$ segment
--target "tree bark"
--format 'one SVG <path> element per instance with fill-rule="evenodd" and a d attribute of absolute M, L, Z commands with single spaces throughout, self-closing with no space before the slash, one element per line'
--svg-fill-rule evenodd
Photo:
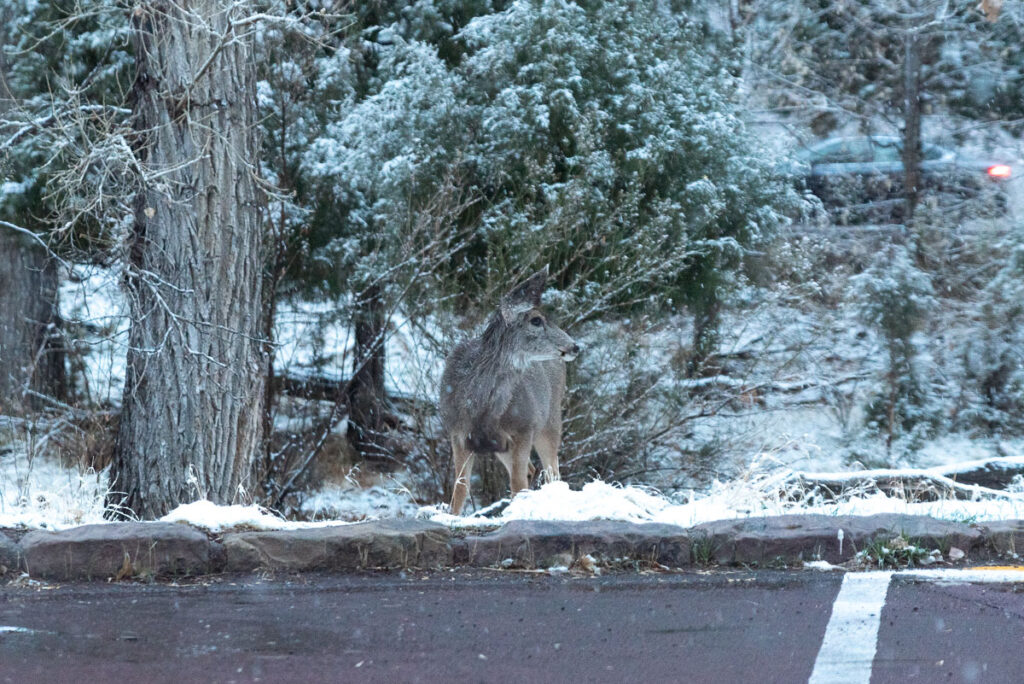
<path fill-rule="evenodd" d="M 385 417 L 387 412 L 385 385 L 385 351 L 384 344 L 386 320 L 382 295 L 377 285 L 370 285 L 357 302 L 354 324 L 354 335 L 353 374 L 348 386 L 347 398 L 349 409 L 348 437 L 355 450 L 364 458 L 375 459 L 388 459 L 389 453 L 384 438 Z"/>
<path fill-rule="evenodd" d="M 182 503 L 205 497 L 217 503 L 234 503 L 251 484 L 251 466 L 260 446 L 266 360 L 262 349 L 261 290 L 264 246 L 261 229 L 263 199 L 257 181 L 258 138 L 253 57 L 245 27 L 233 31 L 231 13 L 237 6 L 223 0 L 149 0 L 134 6 L 132 33 L 138 67 L 133 95 L 138 158 L 147 175 L 145 185 L 136 196 L 134 229 L 128 245 L 126 287 L 132 319 L 121 421 L 115 451 L 111 500 L 145 519 L 160 516 Z"/>
<path fill-rule="evenodd" d="M 61 342 L 58 307 L 58 272 L 55 262 L 42 247 L 0 225 L 0 299 L 0 413 L 16 414 L 45 407 L 47 396 L 60 400 L 64 398 L 66 381 L 63 346 Z"/>
<path fill-rule="evenodd" d="M 688 378 L 694 378 L 713 374 L 717 371 L 709 366 L 709 361 L 717 348 L 721 306 L 721 302 L 715 290 L 702 295 L 694 307 L 694 326 L 691 355 L 686 365 L 686 373 Z M 709 288 L 713 288 L 717 285 L 709 284 Z"/>
<path fill-rule="evenodd" d="M 904 68 L 903 117 L 904 121 L 902 155 L 904 170 L 904 190 L 905 206 L 904 225 L 910 225 L 913 221 L 920 196 L 921 182 L 922 143 L 921 136 L 922 118 L 921 95 L 921 69 L 919 37 L 914 29 L 905 32 L 904 43 Z"/>
<path fill-rule="evenodd" d="M 65 357 L 59 334 L 58 284 L 59 278 L 56 265 L 43 248 L 8 227 L 0 226 L 0 413 L 11 414 L 42 407 L 45 402 L 38 394 L 63 400 L 66 390 Z M 0 115 L 6 114 L 16 104 L 7 82 L 10 64 L 4 51 L 0 48 Z M 0 8 L 0 20 L 6 25 L 15 18 L 13 8 Z"/>

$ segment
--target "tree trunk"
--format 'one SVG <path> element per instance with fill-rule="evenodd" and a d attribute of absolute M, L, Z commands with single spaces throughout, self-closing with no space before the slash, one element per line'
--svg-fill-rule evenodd
<path fill-rule="evenodd" d="M 66 391 L 65 361 L 59 334 L 58 291 L 58 273 L 54 262 L 42 247 L 7 227 L 0 225 L 0 413 L 19 413 L 24 410 L 41 408 L 45 402 L 38 394 L 63 399 Z M 16 104 L 7 82 L 10 64 L 4 50 L 0 49 L 0 117 Z M 6 27 L 14 18 L 13 8 L 0 8 L 0 19 Z"/>
<path fill-rule="evenodd" d="M 278 279 L 275 264 L 269 264 L 263 276 L 263 302 L 262 306 L 265 368 L 261 425 L 262 443 L 259 456 L 263 461 L 257 465 L 254 473 L 257 483 L 264 487 L 263 496 L 270 496 L 269 486 L 272 478 L 274 467 L 274 449 L 273 445 L 274 423 L 274 411 L 277 389 L 281 383 L 275 375 L 274 360 L 274 324 L 276 316 L 277 292 Z"/>
<path fill-rule="evenodd" d="M 361 296 L 357 303 L 354 324 L 355 343 L 354 347 L 353 374 L 348 387 L 349 420 L 348 437 L 353 447 L 363 458 L 386 459 L 390 454 L 384 440 L 384 432 L 386 409 L 386 396 L 384 384 L 385 366 L 385 353 L 384 342 L 386 322 L 383 299 L 378 285 L 371 285 Z"/>
<path fill-rule="evenodd" d="M 718 371 L 709 365 L 709 361 L 718 347 L 721 303 L 716 290 L 716 284 L 708 281 L 708 290 L 694 306 L 694 328 L 692 342 L 692 351 L 686 365 L 686 371 L 687 377 L 692 378 L 714 375 Z"/>
<path fill-rule="evenodd" d="M 915 30 L 908 30 L 905 35 L 903 114 L 904 121 L 902 153 L 902 160 L 904 167 L 904 195 L 905 201 L 904 224 L 909 226 L 913 221 L 915 212 L 920 198 L 922 149 L 921 132 L 922 119 L 920 74 L 921 68 L 919 44 L 919 38 Z"/>
<path fill-rule="evenodd" d="M 129 246 L 126 285 L 132 319 L 121 422 L 115 452 L 111 500 L 144 518 L 159 517 L 178 505 L 204 496 L 217 503 L 235 503 L 250 485 L 252 462 L 260 446 L 265 361 L 262 347 L 261 288 L 263 262 L 262 198 L 257 181 L 258 138 L 254 64 L 246 28 L 231 29 L 233 4 L 222 0 L 150 0 L 134 6 L 132 35 L 138 64 L 134 108 L 138 158 L 148 179 L 136 197 L 135 220 Z"/>
<path fill-rule="evenodd" d="M 63 347 L 59 334 L 58 291 L 58 274 L 55 262 L 43 248 L 8 228 L 0 226 L 0 297 L 0 413 L 15 413 L 43 408 L 47 403 L 44 397 L 64 398 L 66 382 Z"/>

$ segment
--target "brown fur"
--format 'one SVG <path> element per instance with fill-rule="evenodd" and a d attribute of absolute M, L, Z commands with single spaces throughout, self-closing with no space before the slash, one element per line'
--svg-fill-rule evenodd
<path fill-rule="evenodd" d="M 506 294 L 482 336 L 460 343 L 448 357 L 441 384 L 440 401 L 441 418 L 452 445 L 455 480 L 451 508 L 453 514 L 459 514 L 468 495 L 474 459 L 477 454 L 495 454 L 508 471 L 512 496 L 527 488 L 532 466 L 530 462 L 531 450 L 536 448 L 547 480 L 559 480 L 558 452 L 562 428 L 561 405 L 565 388 L 565 362 L 575 358 L 580 348 L 571 337 L 547 320 L 539 309 L 541 295 L 549 273 L 546 267 Z"/>

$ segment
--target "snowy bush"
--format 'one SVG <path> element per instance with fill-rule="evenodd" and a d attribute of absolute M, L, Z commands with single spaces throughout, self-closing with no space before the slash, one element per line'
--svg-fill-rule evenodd
<path fill-rule="evenodd" d="M 368 326 L 379 339 L 393 334 L 384 320 L 395 315 L 425 322 L 455 308 L 464 324 L 480 323 L 504 291 L 530 270 L 548 263 L 554 275 L 548 302 L 569 330 L 626 315 L 689 312 L 697 319 L 687 367 L 662 370 L 662 380 L 644 388 L 650 369 L 631 379 L 622 358 L 645 353 L 629 346 L 615 351 L 617 378 L 581 371 L 576 381 L 586 416 L 577 413 L 569 454 L 575 470 L 609 476 L 644 472 L 635 457 L 654 434 L 670 434 L 671 413 L 686 416 L 677 393 L 668 399 L 665 378 L 678 373 L 695 374 L 715 348 L 720 307 L 749 251 L 765 244 L 799 201 L 742 125 L 734 99 L 736 83 L 720 57 L 707 55 L 699 27 L 667 8 L 623 2 L 582 4 L 552 0 L 513 3 L 501 12 L 467 8 L 472 17 L 459 32 L 443 26 L 449 7 L 419 5 L 389 26 L 366 31 L 332 56 L 319 60 L 312 90 L 335 93 L 321 115 L 323 123 L 296 167 L 306 182 L 307 223 L 303 225 L 309 269 L 297 276 L 314 291 L 338 293 L 355 329 Z M 424 448 L 404 446 L 403 453 L 432 453 L 436 435 L 423 435 Z M 447 330 L 438 347 L 441 356 L 461 333 Z M 375 306 L 386 313 L 371 321 L 365 315 Z M 361 353 L 355 348 L 351 357 L 358 376 Z M 266 101 L 278 99 L 268 81 Z"/>
<path fill-rule="evenodd" d="M 1007 257 L 994 276 L 977 295 L 980 313 L 975 324 L 978 333 L 966 339 L 962 350 L 963 376 L 956 421 L 959 427 L 969 429 L 980 427 L 988 435 L 1005 436 L 1020 434 L 1024 429 L 1024 365 L 1021 358 L 1024 345 L 1024 247 L 1015 235 L 996 248 Z"/>
<path fill-rule="evenodd" d="M 919 348 L 915 336 L 937 304 L 929 276 L 917 268 L 908 249 L 899 245 L 892 245 L 879 253 L 866 270 L 852 279 L 853 295 L 861 320 L 876 329 L 884 340 L 887 353 L 888 366 L 883 390 L 871 400 L 867 408 L 868 428 L 885 436 L 887 447 L 892 447 L 895 438 L 909 437 L 913 446 L 934 427 L 936 409 L 926 380 L 922 379 L 915 364 Z"/>

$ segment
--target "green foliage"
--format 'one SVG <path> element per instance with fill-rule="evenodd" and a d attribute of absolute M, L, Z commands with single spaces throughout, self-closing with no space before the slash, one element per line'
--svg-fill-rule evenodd
<path fill-rule="evenodd" d="M 929 276 L 914 265 L 912 257 L 906 248 L 896 245 L 891 245 L 878 253 L 866 270 L 852 279 L 855 295 L 855 300 L 861 320 L 879 330 L 893 349 L 894 354 L 905 356 L 913 334 L 918 331 L 928 315 L 934 310 L 937 304 Z"/>
<path fill-rule="evenodd" d="M 944 102 L 954 113 L 980 121 L 1011 121 L 1010 125 L 1019 135 L 1021 118 L 1024 113 L 1024 55 L 1019 47 L 1024 41 L 1024 24 L 1010 4 L 1006 4 L 994 21 L 989 20 L 975 3 L 963 2 L 956 5 L 972 10 L 961 14 L 960 30 L 953 34 L 947 33 L 947 40 L 956 41 L 945 48 L 946 58 L 939 65 L 942 73 L 941 96 Z"/>
<path fill-rule="evenodd" d="M 466 154 L 476 183 L 486 195 L 477 251 L 467 256 L 481 265 L 503 270 L 546 258 L 563 284 L 578 292 L 599 292 L 595 315 L 611 307 L 628 307 L 656 291 L 667 309 L 682 303 L 699 307 L 730 278 L 724 274 L 738 267 L 746 251 L 766 239 L 782 219 L 777 209 L 795 207 L 795 201 L 762 158 L 742 126 L 731 98 L 736 85 L 721 54 L 708 54 L 697 30 L 683 16 L 646 3 L 517 2 L 506 12 L 477 19 L 461 35 L 470 52 L 462 66 L 475 133 Z"/>
<path fill-rule="evenodd" d="M 890 448 L 894 438 L 900 435 L 909 435 L 913 441 L 919 441 L 933 428 L 936 418 L 927 388 L 918 376 L 915 360 L 918 351 L 913 337 L 937 306 L 929 275 L 917 268 L 908 250 L 903 246 L 891 245 L 878 253 L 864 272 L 852 278 L 853 296 L 861 320 L 879 331 L 886 343 L 889 364 L 884 391 L 871 399 L 867 408 L 869 426 L 885 434 Z"/>
<path fill-rule="evenodd" d="M 964 381 L 956 415 L 958 427 L 969 430 L 980 427 L 989 435 L 1018 434 L 1024 429 L 1024 373 L 1020 361 L 1020 351 L 1024 345 L 1024 247 L 1018 233 L 1014 232 L 993 249 L 1007 257 L 990 281 L 977 294 L 980 315 L 978 333 L 965 343 L 962 355 Z"/>
<path fill-rule="evenodd" d="M 426 0 L 417 2 L 356 3 L 343 15 L 324 15 L 315 5 L 275 6 L 277 12 L 288 17 L 302 16 L 301 22 L 276 25 L 260 34 L 260 102 L 264 113 L 264 173 L 283 193 L 271 206 L 280 292 L 334 297 L 364 288 L 374 277 L 408 257 L 408 250 L 424 247 L 408 242 L 414 233 L 424 234 L 421 213 L 430 212 L 430 224 L 463 199 L 452 186 L 459 139 L 438 136 L 439 115 L 432 97 L 447 98 L 441 79 L 463 51 L 452 38 L 473 16 L 494 11 L 502 2 L 459 0 Z M 460 125 L 459 117 L 452 115 L 446 125 Z"/>
<path fill-rule="evenodd" d="M 438 1 L 357 6 L 347 26 L 310 29 L 328 49 L 309 50 L 284 32 L 267 32 L 260 101 L 266 112 L 265 174 L 290 194 L 273 205 L 279 293 L 299 291 L 338 300 L 341 318 L 357 322 L 371 296 L 388 312 L 415 313 L 418 320 L 456 310 L 466 322 L 478 321 L 513 282 L 546 263 L 555 281 L 546 296 L 564 326 L 574 329 L 618 315 L 685 310 L 700 318 L 696 357 L 714 352 L 719 309 L 750 251 L 760 249 L 802 202 L 743 125 L 737 102 L 736 61 L 682 13 L 662 6 L 618 0 L 608 3 L 527 0 L 509 3 Z M 660 385 L 635 394 L 621 388 L 622 367 L 611 372 L 579 370 L 567 438 L 574 470 L 606 476 L 641 471 L 652 442 L 645 434 L 669 434 L 674 418 L 650 406 L 668 391 Z"/>
<path fill-rule="evenodd" d="M 715 561 L 715 554 L 718 548 L 712 537 L 704 532 L 702 535 L 694 537 L 691 541 L 691 555 L 695 563 L 702 567 L 709 567 L 713 565 Z"/>
<path fill-rule="evenodd" d="M 918 541 L 910 538 L 906 533 L 901 531 L 898 535 L 876 537 L 863 549 L 856 554 L 855 560 L 864 566 L 882 569 L 890 568 L 895 569 L 916 567 L 934 562 L 936 551 L 929 551 L 919 545 Z"/>
<path fill-rule="evenodd" d="M 332 201 L 314 215 L 312 231 L 325 233 L 318 254 L 342 273 L 379 272 L 395 260 L 381 246 L 398 244 L 447 183 L 462 200 L 442 208 L 456 211 L 443 217 L 446 230 L 467 230 L 468 242 L 453 255 L 447 270 L 449 286 L 472 300 L 492 300 L 509 280 L 543 262 L 550 263 L 560 285 L 581 295 L 572 305 L 591 319 L 612 308 L 642 306 L 653 293 L 667 310 L 683 303 L 702 310 L 731 279 L 747 251 L 763 243 L 798 201 L 745 132 L 732 99 L 736 84 L 720 55 L 705 55 L 698 30 L 679 15 L 650 5 L 626 2 L 582 4 L 551 2 L 514 2 L 507 10 L 478 16 L 454 37 L 458 51 L 415 40 L 430 33 L 409 18 L 428 16 L 422 4 L 387 31 L 376 31 L 374 76 L 367 81 L 366 95 L 339 107 L 305 157 L 304 169 Z M 353 76 L 336 69 L 331 78 L 352 81 Z"/>
<path fill-rule="evenodd" d="M 102 0 L 15 0 L 0 28 L 0 43 L 3 47 L 4 84 L 11 99 L 0 125 L 0 136 L 5 142 L 0 153 L 0 217 L 40 232 L 55 229 L 51 241 L 86 259 L 101 258 L 113 241 L 123 219 L 125 170 L 119 163 L 128 151 L 128 143 L 113 130 L 126 123 L 128 111 L 124 105 L 131 82 L 131 51 L 128 41 L 129 24 L 123 9 Z"/>
<path fill-rule="evenodd" d="M 812 109 L 814 131 L 820 135 L 855 117 L 867 130 L 878 124 L 879 116 L 896 125 L 901 116 L 907 38 L 915 39 L 919 52 L 926 111 L 937 112 L 950 108 L 961 114 L 980 119 L 1013 118 L 1021 109 L 1022 61 L 1017 47 L 1023 38 L 1020 21 L 1004 10 L 997 22 L 987 21 L 975 2 L 964 0 L 860 0 L 838 3 L 821 0 L 804 0 L 797 3 L 761 3 L 750 6 L 749 29 L 757 65 L 763 74 L 779 74 L 785 81 L 764 81 L 787 108 L 805 98 L 816 102 Z M 821 108 L 821 95 L 827 97 L 829 106 Z M 778 27 L 788 26 L 784 35 Z"/>

